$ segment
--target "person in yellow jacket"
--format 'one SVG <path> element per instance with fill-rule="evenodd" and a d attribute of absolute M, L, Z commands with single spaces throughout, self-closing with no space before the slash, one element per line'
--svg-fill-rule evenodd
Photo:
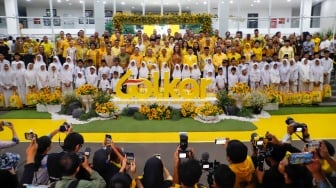
<path fill-rule="evenodd" d="M 183 56 L 183 64 L 185 64 L 189 66 L 189 67 L 193 67 L 192 66 L 195 62 L 197 65 L 198 61 L 196 54 L 195 56 L 193 50 L 191 47 L 188 47 L 188 51 L 187 49 L 188 54 Z"/>
<path fill-rule="evenodd" d="M 226 148 L 227 158 L 230 164 L 229 165 L 230 169 L 234 172 L 236 177 L 235 180 L 235 184 L 234 188 L 238 188 L 242 187 L 249 188 L 254 188 L 255 186 L 254 176 L 255 168 L 252 160 L 250 156 L 247 155 L 248 150 L 247 146 L 242 143 L 241 141 L 237 140 L 230 140 Z"/>
<path fill-rule="evenodd" d="M 221 46 L 217 46 L 216 48 L 216 52 L 213 56 L 213 63 L 215 67 L 215 71 L 217 74 L 218 70 L 218 67 L 222 65 L 223 60 L 228 60 L 227 55 L 222 52 L 222 48 Z"/>

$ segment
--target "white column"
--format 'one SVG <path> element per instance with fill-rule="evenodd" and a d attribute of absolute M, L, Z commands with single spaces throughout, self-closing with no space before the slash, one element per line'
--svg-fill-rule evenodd
<path fill-rule="evenodd" d="M 236 19 L 237 17 L 236 21 L 237 25 L 237 31 L 241 30 L 240 29 L 240 21 L 242 16 L 241 15 L 240 9 L 241 11 L 240 7 L 240 3 L 237 2 L 236 5 L 237 3 L 237 14 Z"/>
<path fill-rule="evenodd" d="M 142 4 L 142 14 L 144 17 L 145 13 L 145 9 L 146 3 L 145 5 L 145 0 L 143 0 L 141 4 Z"/>
<path fill-rule="evenodd" d="M 6 0 L 4 1 L 5 11 L 5 15 L 7 16 L 6 20 L 7 26 L 7 32 L 9 35 L 13 35 L 15 36 L 19 34 L 20 33 L 19 28 L 18 15 L 18 11 L 17 0 Z"/>
<path fill-rule="evenodd" d="M 52 9 L 53 11 L 53 4 L 52 0 L 49 0 L 50 15 L 51 19 L 51 32 L 52 30 L 51 34 L 52 32 L 53 41 L 57 41 L 55 40 L 54 25 L 54 17 Z"/>
<path fill-rule="evenodd" d="M 163 0 L 161 0 L 161 7 L 160 5 L 161 11 L 161 16 L 163 16 Z"/>
<path fill-rule="evenodd" d="M 270 34 L 271 22 L 270 24 L 272 12 L 272 0 L 269 0 L 268 16 L 268 34 Z"/>
<path fill-rule="evenodd" d="M 103 2 L 98 1 L 94 1 L 94 11 L 95 27 L 95 31 L 100 33 L 101 35 L 104 32 L 105 28 L 105 6 Z"/>
<path fill-rule="evenodd" d="M 218 24 L 219 32 L 220 36 L 224 37 L 226 30 L 227 32 L 229 28 L 228 28 L 229 10 L 229 0 L 218 0 Z"/>
<path fill-rule="evenodd" d="M 178 3 L 179 15 L 183 14 L 182 13 L 182 7 L 181 0 L 179 0 Z"/>
<path fill-rule="evenodd" d="M 117 14 L 116 13 L 116 0 L 113 0 L 113 15 Z"/>
<path fill-rule="evenodd" d="M 304 31 L 308 31 L 310 28 L 311 17 L 312 7 L 312 0 L 301 0 L 300 13 L 301 20 L 300 23 L 300 33 L 302 33 Z"/>
<path fill-rule="evenodd" d="M 210 0 L 208 0 L 207 3 L 207 11 L 209 15 L 211 12 L 211 4 Z"/>

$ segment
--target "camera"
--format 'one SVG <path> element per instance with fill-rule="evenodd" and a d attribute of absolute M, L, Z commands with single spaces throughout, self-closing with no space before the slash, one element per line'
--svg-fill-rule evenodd
<path fill-rule="evenodd" d="M 38 138 L 37 134 L 36 134 L 32 131 L 24 133 L 25 139 L 28 140 L 33 140 L 33 138 L 37 139 Z"/>
<path fill-rule="evenodd" d="M 214 179 L 213 176 L 215 171 L 220 164 L 220 162 L 215 160 L 213 162 L 209 161 L 209 154 L 208 152 L 204 152 L 203 154 L 202 152 L 200 163 L 204 171 L 208 172 L 207 178 L 207 182 L 208 182 L 210 188 L 213 184 Z"/>
<path fill-rule="evenodd" d="M 161 159 L 161 154 L 154 154 L 153 156 L 159 159 Z"/>
<path fill-rule="evenodd" d="M 188 136 L 186 132 L 181 132 L 180 135 L 180 150 L 185 151 L 187 150 L 188 146 Z"/>
<path fill-rule="evenodd" d="M 81 152 L 77 153 L 78 156 L 81 162 L 83 163 L 85 160 L 84 156 L 88 159 L 89 159 L 91 151 L 91 148 L 89 147 L 87 147 L 84 152 Z"/>
<path fill-rule="evenodd" d="M 215 139 L 215 144 L 218 145 L 225 145 L 227 141 L 227 139 L 225 138 L 219 138 Z"/>
<path fill-rule="evenodd" d="M 112 136 L 108 134 L 106 134 L 105 137 L 105 144 L 106 146 L 110 146 L 112 143 Z"/>
<path fill-rule="evenodd" d="M 270 142 L 272 138 L 268 136 L 268 132 L 266 132 L 265 137 L 261 137 L 256 133 L 252 133 L 251 136 L 251 142 L 255 150 L 257 150 L 257 164 L 258 170 L 263 171 L 264 167 L 264 164 L 266 156 L 266 146 L 269 140 Z"/>
<path fill-rule="evenodd" d="M 128 152 L 126 152 L 125 155 L 127 162 L 127 164 L 132 164 L 130 163 L 134 162 L 134 153 Z"/>
<path fill-rule="evenodd" d="M 293 125 L 293 128 L 294 132 L 303 132 L 307 127 L 307 125 L 303 123 L 294 122 L 296 121 L 292 118 L 291 117 L 287 117 L 287 119 L 285 121 L 286 124 L 289 125 Z"/>
<path fill-rule="evenodd" d="M 60 129 L 58 129 L 62 132 L 65 132 L 69 129 L 71 125 L 66 122 L 64 122 L 60 127 Z"/>
<path fill-rule="evenodd" d="M 310 141 L 310 142 L 306 144 L 306 147 L 309 152 L 311 152 L 315 151 L 319 149 L 321 144 L 319 141 L 313 140 L 314 141 Z"/>
<path fill-rule="evenodd" d="M 290 154 L 289 159 L 289 163 L 292 164 L 296 165 L 299 164 L 307 164 L 311 162 L 312 162 L 313 158 L 313 153 L 309 152 L 305 152 L 301 153 L 294 153 Z"/>

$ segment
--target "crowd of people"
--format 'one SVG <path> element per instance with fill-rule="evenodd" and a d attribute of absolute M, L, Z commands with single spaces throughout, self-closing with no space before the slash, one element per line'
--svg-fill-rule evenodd
<path fill-rule="evenodd" d="M 6 188 L 44 186 L 60 188 L 74 187 L 111 188 L 158 188 L 179 187 L 186 188 L 203 187 L 226 188 L 253 188 L 262 187 L 285 188 L 333 188 L 335 184 L 336 159 L 334 159 L 335 149 L 331 143 L 325 140 L 319 141 L 311 141 L 307 126 L 303 126 L 299 133 L 297 128 L 299 124 L 290 118 L 286 120 L 287 126 L 287 132 L 282 141 L 270 133 L 266 133 L 265 137 L 260 137 L 255 134 L 251 135 L 251 153 L 248 148 L 242 141 L 225 138 L 224 148 L 228 164 L 209 161 L 209 154 L 202 154 L 201 160 L 196 159 L 194 149 L 189 146 L 185 135 L 172 155 L 174 160 L 171 174 L 160 155 L 156 154 L 148 159 L 144 164 L 143 172 L 139 173 L 136 165 L 145 161 L 135 160 L 134 155 L 130 155 L 114 143 L 111 137 L 106 137 L 101 148 L 94 152 L 92 161 L 88 161 L 87 149 L 83 152 L 82 148 L 85 143 L 84 138 L 81 134 L 72 131 L 72 126 L 68 124 L 62 125 L 49 134 L 38 138 L 32 133 L 31 141 L 26 149 L 25 163 L 22 178 L 15 175 L 19 157 L 12 153 L 1 153 L 0 174 L 0 186 Z M 0 149 L 16 146 L 19 142 L 13 123 L 0 121 L 0 127 L 13 130 L 13 141 L 0 141 Z M 50 153 L 52 137 L 61 132 L 67 133 L 60 153 Z M 302 132 L 302 140 L 308 143 L 303 150 L 297 148 L 291 145 L 291 136 Z M 208 186 L 199 182 L 202 173 L 207 173 Z"/>
<path fill-rule="evenodd" d="M 150 80 L 156 71 L 160 76 L 161 84 L 163 79 L 181 79 L 190 78 L 197 80 L 207 78 L 213 80 L 207 88 L 207 92 L 216 92 L 222 90 L 228 90 L 238 82 L 247 83 L 253 90 L 267 86 L 271 86 L 282 92 L 303 92 L 315 90 L 322 90 L 323 84 L 329 84 L 336 51 L 336 33 L 334 36 L 324 35 L 322 41 L 318 33 L 310 34 L 306 32 L 299 36 L 293 34 L 283 37 L 279 31 L 273 36 L 260 34 L 258 29 L 254 29 L 254 34 L 248 34 L 244 37 L 242 33 L 238 31 L 234 37 L 229 31 L 223 36 L 219 36 L 219 31 L 215 30 L 213 35 L 201 32 L 197 34 L 189 30 L 182 34 L 178 32 L 173 33 L 169 28 L 166 34 L 159 35 L 155 30 L 149 35 L 139 30 L 135 35 L 129 34 L 122 35 L 117 29 L 111 35 L 107 30 L 101 35 L 97 32 L 90 37 L 86 37 L 83 30 L 79 31 L 76 37 L 61 31 L 54 44 L 45 36 L 41 39 L 34 40 L 28 37 L 19 37 L 14 40 L 10 37 L 0 40 L 0 91 L 4 96 L 7 107 L 9 98 L 15 90 L 25 105 L 25 94 L 46 88 L 54 89 L 59 87 L 64 94 L 72 93 L 75 88 L 87 83 L 91 84 L 108 93 L 116 93 L 116 84 L 121 76 L 128 70 L 133 70 L 130 79 L 146 78 Z M 166 71 L 170 74 L 168 78 L 163 76 Z"/>

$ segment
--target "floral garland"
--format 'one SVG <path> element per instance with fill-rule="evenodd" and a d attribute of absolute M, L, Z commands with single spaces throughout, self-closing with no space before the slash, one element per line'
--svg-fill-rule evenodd
<path fill-rule="evenodd" d="M 97 93 L 98 92 L 98 88 L 90 84 L 85 84 L 81 86 L 76 89 L 76 94 L 79 95 L 93 95 Z"/>
<path fill-rule="evenodd" d="M 145 25 L 148 24 L 201 24 L 201 29 L 203 32 L 207 32 L 211 33 L 212 29 L 212 16 L 209 14 L 192 14 L 184 13 L 180 15 L 172 14 L 165 15 L 163 16 L 156 14 L 151 14 L 143 16 L 144 15 L 130 14 L 126 14 L 118 13 L 113 17 L 113 21 L 114 27 L 120 31 L 122 30 L 123 24 Z"/>

